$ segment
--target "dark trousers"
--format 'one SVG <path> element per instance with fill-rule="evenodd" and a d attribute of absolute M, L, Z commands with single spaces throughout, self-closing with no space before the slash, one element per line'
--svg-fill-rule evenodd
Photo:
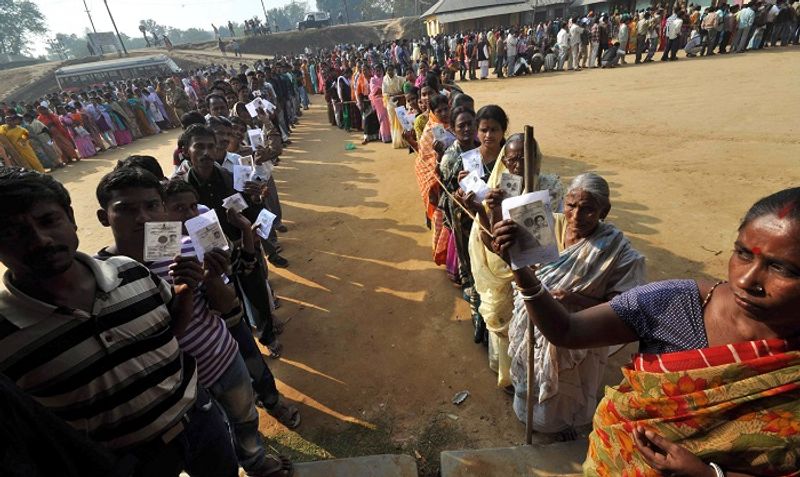
<path fill-rule="evenodd" d="M 774 45 L 774 41 L 772 41 L 772 37 L 775 23 L 771 22 L 772 23 L 767 23 L 760 45 L 758 46 L 759 50 L 769 43 L 770 47 Z"/>
<path fill-rule="evenodd" d="M 662 61 L 666 61 L 668 59 L 673 60 L 677 60 L 677 52 L 679 48 L 680 42 L 680 35 L 674 39 L 668 39 L 667 44 L 664 49 L 661 59 Z"/>
<path fill-rule="evenodd" d="M 731 32 L 727 31 L 723 31 L 725 32 L 721 32 L 720 36 L 719 47 L 719 53 L 725 53 L 726 49 L 731 37 Z"/>
<path fill-rule="evenodd" d="M 600 41 L 598 48 L 597 65 L 598 67 L 602 66 L 602 58 L 603 54 L 607 49 L 608 51 L 608 47 L 607 43 L 601 42 Z"/>
<path fill-rule="evenodd" d="M 636 42 L 635 62 L 640 63 L 642 55 L 646 49 L 646 35 L 637 35 Z"/>
<path fill-rule="evenodd" d="M 253 388 L 257 397 L 264 405 L 268 409 L 272 408 L 278 401 L 280 396 L 276 386 L 274 376 L 271 372 L 259 348 L 255 341 L 252 329 L 243 317 L 238 324 L 230 328 L 229 331 L 238 344 L 239 352 L 245 363 L 252 381 Z"/>
<path fill-rule="evenodd" d="M 199 386 L 197 400 L 184 419 L 184 430 L 166 445 L 159 439 L 130 452 L 140 463 L 134 475 L 136 477 L 177 477 L 184 469 L 193 477 L 238 477 L 238 464 L 231 437 L 221 411 L 213 402 L 208 392 Z"/>
<path fill-rule="evenodd" d="M 275 337 L 273 330 L 273 318 L 269 303 L 264 260 L 259 247 L 256 254 L 258 262 L 252 272 L 247 275 L 241 275 L 237 277 L 237 290 L 244 309 L 251 322 L 260 333 L 262 340 L 270 343 L 274 341 Z"/>
<path fill-rule="evenodd" d="M 459 79 L 463 81 L 465 78 L 465 74 L 467 71 L 467 69 L 464 61 L 459 61 Z"/>

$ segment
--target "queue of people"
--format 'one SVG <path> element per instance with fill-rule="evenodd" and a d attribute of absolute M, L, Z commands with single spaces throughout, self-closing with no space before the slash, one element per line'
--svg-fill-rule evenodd
<path fill-rule="evenodd" d="M 113 83 L 81 92 L 52 93 L 31 102 L 0 102 L 0 156 L 5 166 L 16 166 L 43 172 L 64 167 L 73 162 L 92 157 L 105 151 L 130 144 L 134 141 L 180 126 L 180 115 L 196 107 L 198 98 L 189 79 L 170 78 L 165 81 L 154 79 Z"/>
<path fill-rule="evenodd" d="M 121 123 L 154 133 L 179 123 L 184 130 L 176 146 L 173 171 L 165 173 L 155 158 L 132 154 L 101 180 L 97 187 L 98 223 L 111 229 L 114 241 L 92 255 L 79 252 L 74 213 L 66 188 L 34 165 L 34 147 L 0 169 L 0 260 L 8 268 L 0 301 L 0 384 L 16 419 L 21 419 L 53 458 L 35 460 L 23 438 L 12 457 L 46 475 L 103 475 L 176 476 L 182 469 L 194 476 L 234 476 L 240 466 L 251 476 L 290 476 L 293 463 L 268 452 L 258 431 L 260 406 L 288 429 L 300 426 L 300 411 L 281 396 L 257 342 L 279 358 L 282 326 L 273 313 L 280 304 L 269 282 L 269 266 L 288 266 L 276 233 L 286 233 L 274 171 L 294 129 L 316 95 L 324 95 L 331 126 L 364 132 L 363 142 L 380 141 L 411 152 L 422 205 L 420 220 L 431 229 L 431 258 L 444 269 L 471 310 L 475 342 L 487 345 L 487 366 L 496 373 L 498 390 L 514 397 L 513 411 L 524 421 L 526 399 L 534 399 L 534 428 L 562 440 L 575 439 L 582 426 L 593 423 L 585 474 L 615 477 L 629 471 L 643 475 L 784 475 L 800 465 L 800 383 L 796 312 L 800 307 L 800 189 L 785 189 L 755 203 L 739 226 L 727 280 L 714 284 L 685 279 L 646 284 L 645 258 L 607 218 L 612 207 L 610 183 L 588 170 L 566 184 L 554 173 L 542 173 L 538 187 L 549 192 L 558 259 L 538 266 L 511 269 L 509 250 L 521 237 L 520 225 L 502 216 L 502 201 L 514 195 L 500 185 L 504 177 L 525 177 L 524 135 L 509 130 L 509 117 L 500 105 L 479 105 L 455 83 L 455 69 L 404 53 L 408 43 L 399 41 L 391 48 L 340 45 L 308 55 L 207 68 L 166 80 L 162 99 L 158 79 L 108 84 L 85 93 L 50 95 L 22 108 L 24 114 L 33 107 L 61 156 L 101 149 L 92 132 L 81 147 L 70 134 L 52 134 L 70 123 L 49 109 L 80 110 L 70 121 L 92 116 L 90 104 L 110 128 L 98 127 L 97 137 L 105 148 L 124 139 L 105 116 L 121 97 L 150 103 Z M 180 253 L 171 259 L 147 260 L 145 226 L 149 222 L 182 222 Z M 185 223 L 213 209 L 227 244 L 199 255 Z M 640 346 L 621 383 L 601 396 L 599 386 L 610 352 L 637 340 Z M 467 153 L 478 156 L 475 173 L 489 188 L 483 201 L 463 188 Z M 19 131 L 17 104 L 0 131 L 10 146 L 31 140 Z M 234 173 L 245 164 L 252 168 L 240 191 L 234 187 Z M 269 232 L 255 233 L 263 210 L 275 217 Z M 476 67 L 484 75 L 492 58 L 487 47 Z M 528 383 L 528 351 L 534 350 L 534 383 Z M 246 207 L 238 211 L 226 201 L 239 192 Z M 268 103 L 250 112 L 257 97 Z M 552 51 L 543 62 L 559 64 Z"/>
<path fill-rule="evenodd" d="M 471 310 L 475 342 L 487 345 L 488 367 L 497 374 L 497 388 L 513 396 L 513 410 L 524 423 L 528 398 L 533 400 L 533 428 L 559 441 L 576 439 L 582 427 L 592 424 L 589 452 L 584 467 L 585 475 L 786 475 L 800 465 L 799 434 L 787 430 L 799 427 L 800 375 L 795 370 L 800 354 L 798 326 L 789 324 L 800 302 L 800 188 L 782 190 L 755 203 L 741 224 L 727 279 L 715 284 L 692 280 L 670 280 L 647 284 L 644 259 L 619 228 L 606 220 L 612 207 L 610 183 L 589 170 L 564 185 L 556 173 L 542 173 L 538 187 L 549 192 L 558 258 L 551 262 L 513 270 L 508 250 L 522 237 L 521 225 L 502 217 L 502 202 L 512 196 L 500 183 L 509 174 L 523 180 L 525 137 L 508 129 L 509 119 L 501 105 L 478 105 L 453 82 L 453 71 L 429 65 L 421 55 L 419 64 L 403 62 L 403 55 L 382 54 L 378 47 L 339 46 L 312 59 L 320 74 L 318 91 L 325 93 L 330 124 L 347 131 L 363 130 L 365 143 L 377 140 L 411 150 L 424 215 L 420 217 L 431 231 L 431 256 L 458 288 Z M 640 345 L 620 385 L 601 392 L 600 383 L 610 355 L 636 340 Z M 489 188 L 483 201 L 465 189 L 463 181 L 474 172 Z M 683 30 L 679 22 L 669 29 L 666 57 L 674 52 L 675 31 Z M 480 161 L 468 172 L 465 157 L 476 153 Z M 535 394 L 527 396 L 530 361 L 534 364 L 531 387 Z M 749 444 L 751 438 L 760 443 L 757 449 Z"/>
<path fill-rule="evenodd" d="M 213 65 L 184 78 L 169 78 L 167 83 L 184 84 L 189 103 L 166 101 L 163 107 L 182 112 L 178 120 L 183 130 L 174 153 L 174 170 L 165 172 L 154 157 L 131 154 L 100 180 L 96 192 L 99 224 L 112 230 L 113 242 L 89 255 L 78 250 L 77 226 L 68 191 L 51 174 L 16 162 L 0 166 L 0 260 L 7 268 L 0 305 L 0 370 L 4 409 L 31 430 L 32 435 L 13 444 L 18 453 L 4 450 L 0 465 L 2 475 L 131 476 L 176 476 L 185 469 L 191 476 L 238 477 L 240 468 L 253 477 L 287 477 L 294 471 L 290 459 L 269 453 L 259 430 L 259 407 L 290 430 L 301 424 L 300 410 L 282 397 L 259 345 L 274 359 L 281 357 L 283 324 L 274 315 L 280 303 L 269 281 L 269 266 L 287 267 L 276 234 L 286 232 L 274 172 L 302 109 L 284 63 L 260 62 L 238 70 Z M 49 107 L 90 111 L 84 104 L 103 107 L 98 98 L 123 93 L 122 84 L 108 84 L 87 93 L 50 95 L 33 103 L 52 131 L 66 122 L 49 111 Z M 176 256 L 157 260 L 147 256 L 147 223 L 183 223 Z M 201 252 L 191 238 L 187 222 L 210 210 L 215 212 L 225 243 Z M 233 168 L 249 164 L 252 170 L 240 191 L 235 188 Z M 272 107 L 249 114 L 244 104 L 263 97 Z M 130 82 L 154 95 L 158 78 Z M 169 112 L 162 112 L 162 119 L 152 122 L 153 131 L 172 124 Z M 63 136 L 73 155 L 82 153 L 72 137 Z M 234 208 L 225 201 L 239 193 L 244 207 Z M 103 142 L 119 139 L 108 130 L 100 129 Z M 273 217 L 269 230 L 263 230 L 262 213 Z M 49 457 L 31 454 L 33 445 Z"/>

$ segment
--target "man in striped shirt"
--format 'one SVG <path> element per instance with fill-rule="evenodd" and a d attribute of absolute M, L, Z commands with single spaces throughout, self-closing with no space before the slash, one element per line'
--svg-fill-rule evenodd
<path fill-rule="evenodd" d="M 49 176 L 16 168 L 0 168 L 0 261 L 9 269 L 4 276 L 5 291 L 0 292 L 0 372 L 10 378 L 19 388 L 83 434 L 120 455 L 130 453 L 140 461 L 135 476 L 177 476 L 183 468 L 195 476 L 236 476 L 237 465 L 220 412 L 203 407 L 209 403 L 206 393 L 198 388 L 194 360 L 181 352 L 173 333 L 186 325 L 191 316 L 191 305 L 197 281 L 192 267 L 180 261 L 173 269 L 174 290 L 138 262 L 120 256 L 101 262 L 77 251 L 78 239 L 70 197 L 62 185 Z"/>
<path fill-rule="evenodd" d="M 195 358 L 198 364 L 198 380 L 220 404 L 231 422 L 234 433 L 234 444 L 239 462 L 250 477 L 282 476 L 292 471 L 290 460 L 268 455 L 258 429 L 258 413 L 255 406 L 255 399 L 247 367 L 238 351 L 238 347 L 220 315 L 224 315 L 241 306 L 235 293 L 223 280 L 223 276 L 230 266 L 228 254 L 216 249 L 204 252 L 200 284 L 194 291 L 193 316 L 182 335 L 177 336 L 181 348 Z M 136 167 L 121 167 L 103 177 L 97 188 L 97 197 L 100 207 L 98 217 L 102 225 L 112 228 L 115 244 L 102 250 L 99 255 L 112 260 L 120 254 L 143 262 L 145 238 L 144 225 L 148 222 L 159 222 L 168 220 L 163 200 L 163 189 L 157 178 L 146 170 Z M 161 278 L 168 279 L 177 265 L 183 261 L 190 260 L 199 265 L 192 242 L 187 236 L 182 241 L 178 263 L 172 260 L 147 263 L 148 268 Z"/>

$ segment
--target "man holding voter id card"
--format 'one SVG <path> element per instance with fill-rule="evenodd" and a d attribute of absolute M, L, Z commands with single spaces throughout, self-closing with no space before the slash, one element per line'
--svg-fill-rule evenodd
<path fill-rule="evenodd" d="M 177 336 L 180 348 L 196 359 L 198 381 L 219 403 L 232 425 L 236 455 L 241 466 L 252 476 L 272 475 L 277 471 L 291 469 L 291 463 L 286 459 L 268 455 L 258 430 L 258 415 L 250 372 L 236 340 L 226 325 L 226 319 L 241 322 L 241 306 L 235 291 L 228 278 L 231 268 L 228 242 L 215 209 L 181 222 L 182 217 L 169 214 L 165 206 L 162 185 L 151 173 L 136 167 L 122 167 L 105 176 L 98 186 L 97 195 L 100 206 L 98 217 L 103 225 L 111 227 L 115 240 L 114 244 L 101 250 L 97 257 L 102 258 L 124 255 L 143 263 L 158 277 L 169 282 L 177 266 L 188 267 L 196 276 L 198 286 L 194 289 L 191 321 Z M 237 222 L 241 214 L 225 214 Z M 176 231 L 181 241 L 171 240 Z"/>

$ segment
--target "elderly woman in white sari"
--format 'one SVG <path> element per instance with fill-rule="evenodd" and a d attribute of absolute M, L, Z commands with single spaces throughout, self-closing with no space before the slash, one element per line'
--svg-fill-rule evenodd
<path fill-rule="evenodd" d="M 552 295 L 571 311 L 579 311 L 609 300 L 613 297 L 645 282 L 645 260 L 618 228 L 604 220 L 610 210 L 609 187 L 605 179 L 594 173 L 578 175 L 572 182 L 564 199 L 564 214 L 555 214 L 555 233 L 560 253 L 558 259 L 539 268 L 536 274 Z M 558 348 L 550 343 L 535 329 L 534 384 L 533 389 L 538 393 L 534 402 L 534 430 L 546 433 L 558 433 L 558 440 L 571 440 L 576 438 L 575 426 L 590 424 L 597 402 L 597 394 L 609 353 L 608 347 L 579 350 Z M 528 352 L 529 346 L 528 315 L 519 293 L 515 292 L 514 315 L 508 331 L 510 343 L 508 353 L 511 358 L 511 377 L 515 389 L 514 410 L 520 420 L 525 421 L 526 413 Z"/>

